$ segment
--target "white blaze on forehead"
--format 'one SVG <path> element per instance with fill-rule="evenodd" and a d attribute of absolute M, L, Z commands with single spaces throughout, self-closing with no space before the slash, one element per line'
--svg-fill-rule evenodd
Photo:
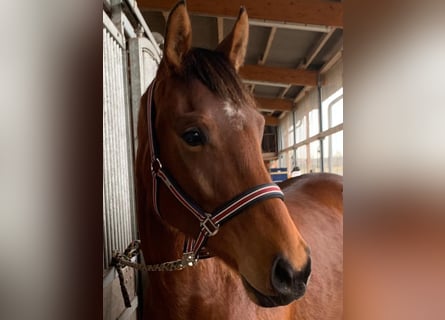
<path fill-rule="evenodd" d="M 245 115 L 243 111 L 239 108 L 234 107 L 231 103 L 226 101 L 224 104 L 223 109 L 230 122 L 236 130 L 242 130 L 244 126 L 245 120 Z"/>

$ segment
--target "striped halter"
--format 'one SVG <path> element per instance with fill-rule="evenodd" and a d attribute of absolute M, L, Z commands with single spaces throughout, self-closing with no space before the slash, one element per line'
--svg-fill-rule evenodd
<path fill-rule="evenodd" d="M 241 212 L 248 207 L 260 201 L 272 198 L 279 198 L 283 200 L 284 196 L 280 188 L 275 183 L 268 183 L 259 185 L 249 189 L 236 196 L 211 213 L 206 212 L 187 195 L 163 166 L 159 158 L 154 126 L 155 108 L 153 104 L 153 93 L 155 80 L 148 87 L 147 110 L 148 136 L 150 147 L 152 186 L 153 193 L 152 198 L 154 209 L 157 215 L 162 218 L 159 210 L 158 201 L 158 184 L 161 180 L 174 196 L 196 219 L 200 226 L 200 231 L 195 239 L 187 238 L 184 245 L 184 250 L 183 254 L 187 261 L 192 261 L 196 262 L 199 258 L 204 258 L 209 256 L 208 252 L 202 250 L 208 238 L 216 235 L 221 225 Z"/>

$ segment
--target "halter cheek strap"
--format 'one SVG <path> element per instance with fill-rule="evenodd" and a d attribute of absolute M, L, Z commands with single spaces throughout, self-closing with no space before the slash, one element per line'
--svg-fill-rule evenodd
<path fill-rule="evenodd" d="M 164 184 L 174 196 L 197 220 L 200 226 L 200 231 L 196 239 L 187 239 L 184 248 L 184 255 L 190 256 L 193 255 L 192 260 L 199 258 L 201 248 L 204 246 L 208 238 L 216 235 L 221 225 L 238 214 L 245 209 L 260 201 L 272 198 L 277 198 L 284 199 L 284 195 L 279 187 L 273 183 L 262 184 L 249 189 L 233 198 L 229 201 L 213 212 L 209 213 L 204 210 L 187 195 L 163 166 L 159 158 L 153 123 L 155 112 L 153 104 L 153 98 L 154 80 L 148 88 L 147 109 L 148 137 L 150 146 L 150 150 L 153 198 L 152 199 L 154 209 L 157 215 L 161 217 L 158 204 L 158 184 L 161 180 Z"/>

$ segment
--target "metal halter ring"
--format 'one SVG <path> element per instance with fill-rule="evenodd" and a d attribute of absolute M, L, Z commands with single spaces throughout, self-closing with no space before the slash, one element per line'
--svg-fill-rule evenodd
<path fill-rule="evenodd" d="M 206 214 L 206 218 L 200 224 L 200 225 L 202 229 L 206 234 L 206 235 L 210 237 L 215 235 L 218 233 L 219 229 L 219 224 L 215 224 L 212 220 L 212 216 L 210 214 Z"/>
<path fill-rule="evenodd" d="M 151 164 L 151 172 L 155 174 L 156 174 L 162 169 L 162 165 L 159 159 L 158 158 L 154 158 Z"/>

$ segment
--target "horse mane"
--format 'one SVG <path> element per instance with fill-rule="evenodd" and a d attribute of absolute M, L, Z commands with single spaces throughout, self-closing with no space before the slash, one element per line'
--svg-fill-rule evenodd
<path fill-rule="evenodd" d="M 254 104 L 253 99 L 249 91 L 246 90 L 242 81 L 234 68 L 225 55 L 221 52 L 200 48 L 193 48 L 184 56 L 183 63 L 183 71 L 182 76 L 185 83 L 189 84 L 192 80 L 196 79 L 200 81 L 213 93 L 218 97 L 225 100 L 229 100 L 234 106 L 238 106 L 246 104 Z"/>

